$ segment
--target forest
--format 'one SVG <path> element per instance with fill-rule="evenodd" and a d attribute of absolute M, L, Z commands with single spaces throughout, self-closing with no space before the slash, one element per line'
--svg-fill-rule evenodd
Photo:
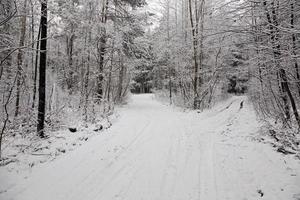
<path fill-rule="evenodd" d="M 259 199 L 272 200 L 277 199 L 300 200 L 300 115 L 300 0 L 0 0 L 0 199 L 23 200 L 121 200 L 172 200 L 203 199 L 207 200 L 228 199 L 232 200 Z"/>
<path fill-rule="evenodd" d="M 75 131 L 73 127 L 68 127 L 68 122 L 73 121 L 86 127 L 112 115 L 116 106 L 125 104 L 131 93 L 154 93 L 157 98 L 176 106 L 202 111 L 212 107 L 215 103 L 232 95 L 247 95 L 254 106 L 256 113 L 269 129 L 272 137 L 295 146 L 300 127 L 300 41 L 300 2 L 295 0 L 164 0 L 149 2 L 142 0 L 1 0 L 0 6 L 0 150 L 7 145 L 6 141 L 17 136 L 32 139 L 33 137 L 46 138 L 54 131 L 68 128 Z"/>

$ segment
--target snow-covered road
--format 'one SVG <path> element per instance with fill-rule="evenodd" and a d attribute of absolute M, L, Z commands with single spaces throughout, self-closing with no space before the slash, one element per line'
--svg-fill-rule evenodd
<path fill-rule="evenodd" d="M 56 160 L 40 166 L 33 169 L 31 176 L 18 183 L 8 191 L 0 195 L 1 200 L 11 199 L 18 200 L 217 200 L 237 200 L 264 199 L 277 200 L 300 199 L 300 178 L 299 162 L 292 158 L 275 152 L 270 145 L 255 141 L 259 125 L 255 118 L 255 114 L 244 97 L 235 97 L 216 106 L 211 110 L 200 113 L 194 112 L 185 113 L 162 104 L 153 99 L 153 95 L 135 95 L 129 104 L 120 110 L 120 118 L 113 124 L 112 128 L 95 137 L 79 148 L 62 156 Z M 245 100 L 244 108 L 239 110 L 241 100 Z"/>

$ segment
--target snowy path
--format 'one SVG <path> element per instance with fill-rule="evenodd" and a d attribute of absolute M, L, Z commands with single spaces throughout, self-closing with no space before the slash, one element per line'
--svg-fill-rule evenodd
<path fill-rule="evenodd" d="M 194 112 L 185 113 L 177 111 L 152 99 L 152 95 L 136 95 L 130 104 L 121 110 L 121 116 L 111 129 L 101 134 L 74 151 L 67 154 L 52 162 L 33 169 L 32 175 L 27 179 L 17 184 L 7 192 L 0 195 L 1 200 L 11 199 L 22 200 L 178 200 L 223 200 L 268 199 L 272 200 L 281 199 L 300 199 L 300 181 L 299 162 L 275 152 L 269 145 L 256 142 L 253 138 L 259 125 L 256 121 L 254 112 L 245 105 L 243 109 L 239 111 L 239 104 L 243 97 L 233 98 L 209 111 L 198 114 Z"/>

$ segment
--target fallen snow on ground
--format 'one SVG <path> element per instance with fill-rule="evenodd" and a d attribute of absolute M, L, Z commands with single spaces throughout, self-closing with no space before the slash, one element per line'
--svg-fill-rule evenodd
<path fill-rule="evenodd" d="M 213 108 L 200 113 L 193 111 L 183 112 L 162 104 L 155 100 L 152 95 L 134 95 L 130 103 L 119 111 L 120 116 L 110 129 L 104 131 L 87 140 L 81 147 L 66 152 L 52 161 L 47 160 L 43 163 L 32 167 L 29 173 L 21 167 L 17 174 L 9 171 L 11 163 L 4 167 L 0 168 L 0 185 L 1 189 L 0 200 L 31 200 L 122 200 L 217 200 L 249 200 L 253 199 L 286 200 L 300 199 L 300 161 L 293 155 L 286 155 L 279 153 L 268 143 L 263 143 L 259 132 L 261 127 L 250 104 L 245 97 L 233 97 L 217 105 Z M 244 107 L 240 109 L 240 101 L 244 101 Z"/>
<path fill-rule="evenodd" d="M 116 112 L 114 115 L 101 118 L 93 124 L 89 123 L 75 123 L 70 117 L 68 124 L 64 127 L 57 131 L 48 132 L 46 138 L 41 139 L 34 133 L 24 135 L 16 134 L 13 136 L 5 137 L 2 153 L 3 156 L 0 162 L 0 198 L 2 193 L 5 193 L 9 189 L 17 184 L 20 180 L 28 178 L 36 167 L 43 164 L 47 165 L 49 161 L 53 161 L 63 155 L 74 150 L 84 144 L 89 140 L 98 135 L 103 133 L 103 131 L 111 127 L 111 124 L 117 119 L 118 115 Z M 73 129 L 72 133 L 69 128 Z"/>

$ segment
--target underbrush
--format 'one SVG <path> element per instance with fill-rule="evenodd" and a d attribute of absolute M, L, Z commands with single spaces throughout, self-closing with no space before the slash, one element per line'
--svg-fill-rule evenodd
<path fill-rule="evenodd" d="M 269 143 L 280 153 L 287 154 L 291 154 L 295 155 L 299 160 L 300 158 L 300 136 L 299 131 L 297 127 L 287 127 L 282 124 L 272 122 L 272 120 L 264 120 L 264 124 L 261 128 L 262 136 L 262 140 L 265 142 Z"/>
<path fill-rule="evenodd" d="M 81 145 L 95 135 L 100 134 L 106 129 L 110 128 L 117 115 L 114 110 L 114 105 L 107 102 L 95 103 L 92 98 L 86 105 L 80 101 L 80 97 L 72 96 L 71 97 L 60 95 L 60 99 L 48 105 L 48 110 L 45 119 L 45 138 L 40 138 L 36 132 L 37 114 L 30 110 L 22 112 L 22 114 L 14 118 L 10 116 L 3 135 L 1 156 L 0 163 L 0 167 L 5 166 L 10 170 L 18 169 L 16 165 L 22 166 L 24 168 L 30 168 L 40 163 L 55 159 L 58 156 L 72 150 Z"/>
<path fill-rule="evenodd" d="M 86 142 L 96 135 L 102 134 L 104 130 L 110 128 L 113 122 L 118 115 L 115 113 L 107 113 L 104 115 L 97 116 L 95 121 L 91 122 L 87 122 L 82 120 L 80 115 L 68 108 L 68 111 L 64 111 L 64 119 L 59 120 L 59 123 L 55 123 L 55 126 L 47 124 L 46 138 L 40 138 L 36 133 L 34 126 L 22 126 L 15 130 L 10 129 L 5 136 L 3 142 L 2 157 L 0 162 L 0 166 L 5 166 L 10 171 L 21 168 L 28 169 L 40 163 L 43 163 L 49 160 L 53 160 L 60 155 L 72 150 Z M 30 127 L 30 129 L 26 128 Z"/>

